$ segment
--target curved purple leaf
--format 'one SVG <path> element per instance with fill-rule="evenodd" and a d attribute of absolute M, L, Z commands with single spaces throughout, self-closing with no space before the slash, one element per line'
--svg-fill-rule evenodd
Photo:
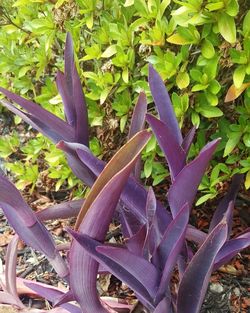
<path fill-rule="evenodd" d="M 149 64 L 149 75 L 148 79 L 151 92 L 161 121 L 168 126 L 172 133 L 175 138 L 176 143 L 181 144 L 183 140 L 182 139 L 182 135 L 173 108 L 169 95 L 163 81 L 160 76 L 155 70 L 151 64 Z"/>
<path fill-rule="evenodd" d="M 147 233 L 144 244 L 144 254 L 145 258 L 149 259 L 153 254 L 156 248 L 159 244 L 162 237 L 159 227 L 160 222 L 157 218 L 156 213 L 157 204 L 154 192 L 152 188 L 153 187 L 149 187 L 146 205 L 147 227 Z"/>
<path fill-rule="evenodd" d="M 127 211 L 131 211 L 137 218 L 139 222 L 137 226 L 133 228 L 134 234 L 146 223 L 146 214 L 145 210 L 147 198 L 147 190 L 133 177 L 129 177 L 129 178 L 121 195 L 121 207 L 125 206 Z M 72 149 L 76 149 L 78 155 L 82 162 L 97 176 L 99 176 L 105 165 L 105 163 L 93 156 L 89 150 L 85 147 L 81 145 L 71 144 L 68 146 Z M 161 203 L 157 201 L 157 206 L 156 211 L 157 217 L 161 222 L 159 226 L 161 232 L 164 232 L 167 226 L 171 221 L 172 218 Z"/>
<path fill-rule="evenodd" d="M 146 96 L 144 92 L 140 92 L 138 100 L 134 108 L 133 113 L 131 120 L 131 124 L 129 130 L 128 139 L 132 138 L 136 133 L 144 129 L 146 112 L 147 112 L 147 101 Z M 134 173 L 136 179 L 140 180 L 141 168 L 141 159 L 139 158 L 135 166 Z"/>
<path fill-rule="evenodd" d="M 56 248 L 53 238 L 44 226 L 38 219 L 35 214 L 32 210 L 24 201 L 22 197 L 19 192 L 13 184 L 9 182 L 7 178 L 0 175 L 0 205 L 11 226 L 15 229 L 16 232 L 23 241 L 28 245 L 41 252 L 46 255 L 49 260 L 57 272 L 61 277 L 67 277 L 68 273 L 68 269 L 66 264 L 60 255 Z"/>
<path fill-rule="evenodd" d="M 6 291 L 16 299 L 15 303 L 18 303 L 18 307 L 23 308 L 24 306 L 20 300 L 17 292 L 16 279 L 16 272 L 17 254 L 17 250 L 19 238 L 16 234 L 12 239 L 7 248 L 5 264 L 6 264 L 5 269 L 5 275 Z"/>
<path fill-rule="evenodd" d="M 187 268 L 180 283 L 177 300 L 177 313 L 196 313 L 200 312 L 200 309 L 205 296 L 206 291 L 209 283 L 209 279 L 212 271 L 214 262 L 217 254 L 225 242 L 227 237 L 227 225 L 225 221 L 223 221 L 215 227 L 213 231 L 209 234 L 207 238 L 203 244 L 199 249 L 192 259 Z"/>
<path fill-rule="evenodd" d="M 170 207 L 173 217 L 175 217 L 186 202 L 188 203 L 190 209 L 191 209 L 198 187 L 207 167 L 210 160 L 218 144 L 220 139 L 216 139 L 209 143 L 203 148 L 198 156 L 192 161 L 186 165 L 176 177 L 168 192 L 168 199 Z"/>
<path fill-rule="evenodd" d="M 119 249 L 118 253 L 118 257 L 120 257 L 117 262 L 117 256 L 114 249 L 110 251 L 106 251 L 108 255 L 106 255 L 105 250 L 101 250 L 107 247 L 100 246 L 100 242 L 97 241 L 86 235 L 76 232 L 72 230 L 68 229 L 69 232 L 88 253 L 98 262 L 105 267 L 118 278 L 124 282 L 132 289 L 137 293 L 147 306 L 151 308 L 153 307 L 151 303 L 152 297 L 145 288 L 150 286 L 154 294 L 156 291 L 157 272 L 153 265 L 148 262 L 144 259 L 136 256 L 131 253 L 125 249 Z M 150 275 L 145 275 L 145 269 L 147 268 L 146 272 L 152 274 L 152 281 Z M 121 259 L 123 257 L 123 253 L 125 254 L 125 258 Z M 127 259 L 129 255 L 129 259 Z"/>
<path fill-rule="evenodd" d="M 185 235 L 189 218 L 189 209 L 188 204 L 185 204 L 179 213 L 176 217 L 171 223 L 164 234 L 162 239 L 153 256 L 153 263 L 157 266 L 163 269 L 162 275 L 158 291 L 157 290 L 156 302 L 159 302 L 164 296 L 168 290 L 172 272 L 177 261 L 178 256 L 180 253 L 185 243 Z"/>
<path fill-rule="evenodd" d="M 171 175 L 172 182 L 185 165 L 186 159 L 186 155 L 184 151 L 180 145 L 177 141 L 171 128 L 166 124 L 159 120 L 155 117 L 151 115 L 147 114 L 146 119 L 153 131 L 160 146 L 160 147 L 164 154 L 167 160 Z"/>
<path fill-rule="evenodd" d="M 216 257 L 214 266 L 214 270 L 216 270 L 228 262 L 238 253 L 242 250 L 249 247 L 250 245 L 250 231 L 249 231 L 241 235 L 234 239 L 232 239 L 226 242 L 219 252 Z"/>
<path fill-rule="evenodd" d="M 75 200 L 62 203 L 54 205 L 45 209 L 36 212 L 36 215 L 40 221 L 42 221 L 54 219 L 64 219 L 77 216 L 84 202 L 83 198 L 80 200 Z"/>
<path fill-rule="evenodd" d="M 68 141 L 74 141 L 74 137 L 73 128 L 68 124 L 64 121 L 48 111 L 44 109 L 39 105 L 33 102 L 23 98 L 1 87 L 0 86 L 0 91 L 7 97 L 18 104 L 28 112 L 27 118 L 33 122 L 32 126 L 36 128 L 47 136 L 55 142 L 62 139 Z M 19 115 L 22 119 L 25 113 L 17 109 L 13 112 Z M 1 103 L 5 106 L 12 111 L 14 106 L 11 109 L 11 105 L 6 102 L 2 101 Z M 27 120 L 26 118 L 26 122 L 30 122 Z M 19 112 L 23 113 L 20 115 Z"/>
<path fill-rule="evenodd" d="M 138 256 L 143 256 L 143 252 L 144 244 L 147 232 L 147 229 L 146 224 L 141 227 L 141 228 L 136 234 L 130 237 L 126 240 L 126 245 L 129 251 Z"/>
<path fill-rule="evenodd" d="M 36 292 L 37 294 L 50 301 L 53 303 L 54 303 L 65 294 L 63 291 L 61 291 L 57 288 L 50 286 L 44 286 L 41 284 L 39 284 L 31 282 L 25 282 L 25 285 Z M 72 304 L 68 303 L 64 303 L 59 306 L 65 309 L 71 313 L 81 313 L 81 309 L 78 307 Z"/>
<path fill-rule="evenodd" d="M 183 141 L 181 145 L 181 146 L 184 151 L 186 155 L 186 157 L 188 153 L 191 145 L 193 141 L 195 134 L 196 130 L 196 126 L 193 126 L 189 132 L 187 134 L 183 140 Z"/>
<path fill-rule="evenodd" d="M 159 304 L 158 304 L 156 308 L 153 312 L 154 313 L 173 313 L 172 307 L 171 304 L 171 299 L 168 297 L 164 297 L 166 298 L 163 298 Z"/>
<path fill-rule="evenodd" d="M 119 150 L 106 166 L 101 174 L 97 179 L 83 205 L 77 219 L 76 226 L 82 234 L 86 234 L 98 240 L 103 241 L 104 239 L 122 191 L 141 151 L 152 135 L 146 131 L 142 131 L 134 136 L 128 143 Z M 106 313 L 106 309 L 101 304 L 96 288 L 96 279 L 98 268 L 98 263 L 85 252 L 76 241 L 73 241 L 70 251 L 70 265 L 71 269 L 70 284 L 75 297 L 82 309 L 84 313 L 92 312 L 95 313 Z"/>

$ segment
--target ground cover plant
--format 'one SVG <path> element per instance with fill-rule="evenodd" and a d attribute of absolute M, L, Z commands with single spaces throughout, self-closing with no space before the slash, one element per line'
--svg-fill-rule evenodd
<path fill-rule="evenodd" d="M 214 198 L 226 188 L 220 188 L 237 172 L 248 173 L 245 177 L 245 187 L 249 188 L 250 171 L 249 154 L 249 48 L 249 4 L 247 0 L 230 0 L 143 1 L 106 0 L 76 1 L 48 1 L 8 0 L 1 4 L 0 34 L 0 72 L 2 76 L 2 85 L 12 91 L 34 99 L 45 108 L 62 118 L 61 101 L 52 78 L 58 68 L 62 69 L 62 53 L 66 29 L 72 33 L 78 54 L 77 65 L 84 86 L 91 128 L 90 147 L 93 152 L 107 160 L 116 148 L 116 141 L 125 139 L 130 116 L 141 90 L 146 92 L 148 101 L 153 102 L 146 80 L 148 62 L 152 63 L 166 83 L 171 93 L 171 98 L 178 121 L 183 127 L 184 134 L 193 125 L 198 126 L 197 136 L 189 154 L 190 158 L 196 156 L 206 141 L 220 137 L 222 138 L 212 163 L 214 170 L 206 173 L 199 188 L 200 194 L 197 205 Z M 0 156 L 4 157 L 9 152 L 7 168 L 15 174 L 18 189 L 35 188 L 38 181 L 44 181 L 43 176 L 57 180 L 56 191 L 62 186 L 71 188 L 80 183 L 72 175 L 61 152 L 47 140 L 30 133 L 32 140 L 21 150 L 16 140 L 11 147 L 6 147 L 4 137 L 0 142 Z M 152 139 L 143 154 L 144 166 L 142 175 L 147 179 L 152 176 L 154 186 L 160 183 L 170 175 L 162 163 L 162 154 L 155 140 Z M 45 161 L 38 168 L 34 155 L 38 149 L 44 153 Z M 113 133 L 118 134 L 119 140 L 114 140 Z M 111 131 L 111 140 L 102 140 L 109 137 Z M 15 119 L 17 124 L 21 119 Z M 17 161 L 17 155 L 22 161 Z M 58 177 L 59 171 L 63 176 Z"/>
<path fill-rule="evenodd" d="M 189 224 L 190 213 L 200 182 L 220 140 L 216 139 L 208 143 L 192 161 L 187 161 L 187 156 L 195 135 L 195 128 L 191 128 L 187 135 L 183 138 L 168 93 L 160 76 L 150 64 L 148 83 L 160 119 L 147 113 L 147 104 L 145 94 L 141 93 L 133 115 L 128 141 L 113 157 L 107 164 L 93 155 L 89 148 L 87 109 L 80 80 L 74 61 L 73 44 L 72 39 L 69 34 L 66 41 L 64 73 L 59 71 L 57 77 L 57 85 L 64 104 L 65 120 L 59 118 L 35 103 L 19 96 L 1 87 L 0 91 L 13 102 L 2 100 L 2 104 L 55 143 L 58 148 L 65 152 L 69 166 L 78 178 L 91 187 L 86 199 L 69 202 L 52 207 L 36 213 L 26 204 L 16 188 L 3 173 L 0 177 L 0 205 L 16 234 L 7 249 L 5 275 L 1 281 L 0 302 L 18 307 L 21 312 L 28 312 L 19 298 L 20 293 L 29 294 L 33 292 L 51 301 L 55 307 L 50 312 L 133 312 L 134 308 L 128 304 L 100 298 L 96 286 L 98 273 L 110 272 L 130 287 L 140 302 L 148 312 L 163 313 L 169 312 L 192 313 L 199 312 L 203 301 L 212 271 L 217 269 L 250 244 L 250 232 L 247 230 L 235 238 L 231 238 L 232 218 L 234 203 L 238 189 L 243 177 L 239 174 L 234 177 L 229 192 L 220 202 L 212 218 L 208 233 L 202 232 Z M 44 254 L 62 279 L 68 283 L 69 288 L 67 292 L 45 285 L 16 278 L 15 270 L 17 251 L 19 237 L 28 245 Z M 156 200 L 153 188 L 146 188 L 142 185 L 138 176 L 141 152 L 152 136 L 153 132 L 166 159 L 171 177 L 171 184 L 167 193 L 168 207 Z M 48 219 L 65 218 L 77 215 L 75 227 L 67 230 L 73 238 L 68 248 L 67 258 L 63 259 L 52 237 L 42 222 Z M 105 243 L 105 236 L 114 215 L 122 225 L 122 233 L 125 240 L 122 245 Z M 171 278 L 177 270 L 178 283 L 174 289 Z M 144 130 L 144 118 L 149 125 L 152 131 Z M 190 246 L 191 241 L 197 244 L 197 252 Z M 76 304 L 68 303 L 74 300 Z"/>

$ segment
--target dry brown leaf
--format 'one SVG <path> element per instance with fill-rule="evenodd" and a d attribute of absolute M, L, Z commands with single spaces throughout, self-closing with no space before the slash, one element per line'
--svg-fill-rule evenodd
<path fill-rule="evenodd" d="M 230 102 L 234 100 L 240 96 L 245 90 L 247 88 L 250 86 L 250 82 L 246 83 L 244 83 L 240 88 L 236 88 L 234 84 L 232 85 L 231 86 L 228 90 L 225 98 L 225 102 Z"/>

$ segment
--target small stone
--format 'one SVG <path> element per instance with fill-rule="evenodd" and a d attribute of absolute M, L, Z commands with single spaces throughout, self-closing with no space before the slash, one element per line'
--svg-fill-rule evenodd
<path fill-rule="evenodd" d="M 235 296 L 239 297 L 241 294 L 240 289 L 237 287 L 233 289 L 233 291 L 235 295 Z"/>
<path fill-rule="evenodd" d="M 222 293 L 224 289 L 223 290 L 223 286 L 218 283 L 212 283 L 210 286 L 210 288 L 211 292 L 218 293 Z"/>

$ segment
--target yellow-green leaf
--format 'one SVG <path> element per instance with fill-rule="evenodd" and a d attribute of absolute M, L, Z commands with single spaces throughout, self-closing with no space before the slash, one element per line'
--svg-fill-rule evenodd
<path fill-rule="evenodd" d="M 219 31 L 224 38 L 224 39 L 230 43 L 235 43 L 236 39 L 236 28 L 234 18 L 225 13 L 223 13 L 218 15 L 218 27 Z"/>
<path fill-rule="evenodd" d="M 248 189 L 250 188 L 250 170 L 249 170 L 246 175 L 245 184 L 245 188 Z"/>
<path fill-rule="evenodd" d="M 190 80 L 189 76 L 187 72 L 179 72 L 176 78 L 176 81 L 177 85 L 180 89 L 184 89 L 185 88 L 189 85 L 190 81 Z"/>
<path fill-rule="evenodd" d="M 214 58 L 213 57 L 215 53 L 215 52 L 214 48 L 212 44 L 209 40 L 205 39 L 204 39 L 202 43 L 201 51 L 203 56 L 208 59 Z"/>
<path fill-rule="evenodd" d="M 193 40 L 189 40 L 185 38 L 183 38 L 180 34 L 176 33 L 177 34 L 174 34 L 167 38 L 167 42 L 178 45 L 184 45 L 193 43 Z"/>
<path fill-rule="evenodd" d="M 112 45 L 110 46 L 102 53 L 101 57 L 106 58 L 108 58 L 112 56 L 117 52 L 116 47 L 116 45 Z"/>

